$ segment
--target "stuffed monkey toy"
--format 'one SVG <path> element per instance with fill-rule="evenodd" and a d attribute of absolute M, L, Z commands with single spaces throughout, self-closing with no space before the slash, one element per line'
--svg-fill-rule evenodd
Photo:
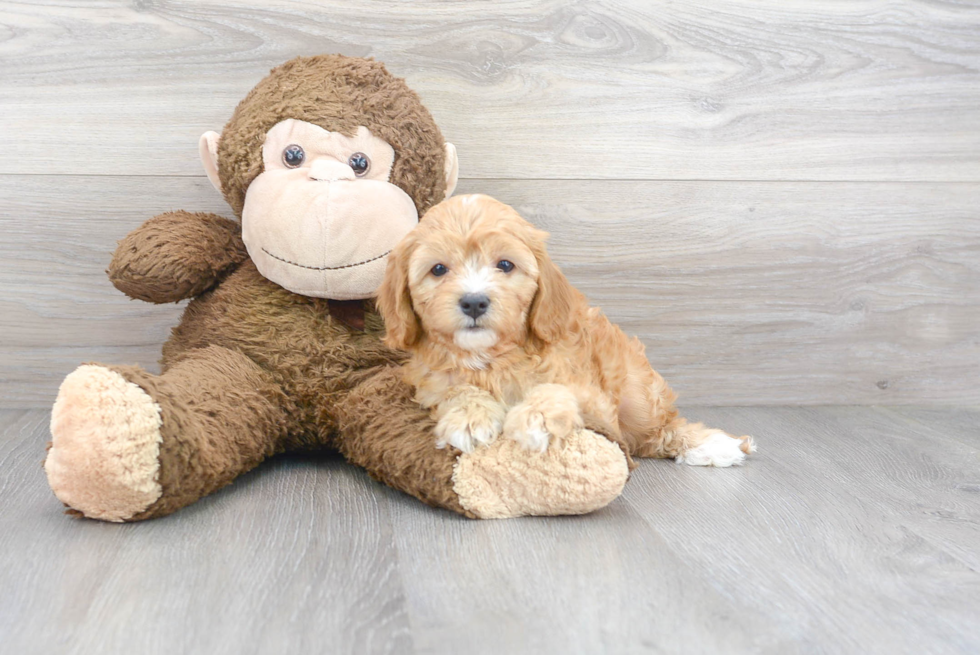
<path fill-rule="evenodd" d="M 109 521 L 134 521 L 167 515 L 220 488 L 276 453 L 323 448 L 335 449 L 378 480 L 428 503 L 475 518 L 586 513 L 604 506 L 620 495 L 631 463 L 621 447 L 603 435 L 614 432 L 595 422 L 545 453 L 532 453 L 505 439 L 471 453 L 436 448 L 432 418 L 416 404 L 398 369 L 405 355 L 382 345 L 384 327 L 372 300 L 381 281 L 389 252 L 415 225 L 429 207 L 451 194 L 458 178 L 456 154 L 414 92 L 375 61 L 339 56 L 297 58 L 273 70 L 242 100 L 222 132 L 202 135 L 199 149 L 209 179 L 230 204 L 238 221 L 212 214 L 175 211 L 153 217 L 120 241 L 108 271 L 111 282 L 129 297 L 159 304 L 191 299 L 162 352 L 160 376 L 136 366 L 85 364 L 67 376 L 60 387 L 51 418 L 52 439 L 44 465 L 50 486 L 71 514 Z"/>

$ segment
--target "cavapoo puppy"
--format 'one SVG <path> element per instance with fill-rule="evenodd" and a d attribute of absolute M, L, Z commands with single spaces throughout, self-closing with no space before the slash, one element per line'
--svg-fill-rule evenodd
<path fill-rule="evenodd" d="M 392 252 L 377 302 L 387 327 L 386 344 L 412 353 L 404 368 L 405 380 L 416 388 L 416 401 L 434 412 L 438 448 L 449 444 L 466 453 L 503 435 L 539 452 L 585 424 L 603 426 L 608 437 L 621 444 L 629 455 L 641 457 L 669 457 L 693 465 L 728 466 L 741 463 L 754 449 L 751 437 L 737 438 L 678 417 L 674 395 L 661 376 L 651 368 L 639 339 L 630 339 L 577 291 L 547 256 L 544 233 L 521 218 L 514 209 L 485 195 L 468 195 L 448 199 L 429 210 L 419 224 Z"/>

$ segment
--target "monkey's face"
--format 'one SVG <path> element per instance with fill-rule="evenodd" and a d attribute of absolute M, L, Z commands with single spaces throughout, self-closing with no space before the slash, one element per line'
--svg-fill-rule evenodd
<path fill-rule="evenodd" d="M 247 189 L 242 217 L 243 238 L 250 256 L 261 274 L 296 294 L 342 300 L 373 297 L 383 277 L 389 252 L 419 221 L 413 201 L 402 189 L 388 181 L 395 158 L 393 147 L 361 125 L 352 138 L 307 122 L 288 118 L 275 125 L 266 135 L 262 153 L 264 168 Z"/>

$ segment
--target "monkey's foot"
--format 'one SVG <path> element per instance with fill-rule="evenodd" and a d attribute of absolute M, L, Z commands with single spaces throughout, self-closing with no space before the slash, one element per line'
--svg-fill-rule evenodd
<path fill-rule="evenodd" d="M 627 460 L 620 447 L 599 434 L 583 428 L 555 442 L 543 453 L 530 452 L 514 440 L 498 439 L 487 447 L 459 456 L 453 474 L 454 489 L 463 508 L 480 518 L 508 518 L 532 515 L 538 516 L 583 514 L 602 508 L 619 496 L 629 475 Z"/>
<path fill-rule="evenodd" d="M 162 490 L 158 480 L 162 421 L 159 407 L 144 390 L 115 371 L 96 365 L 83 365 L 67 376 L 61 386 L 52 412 L 51 425 L 52 440 L 44 466 L 50 486 L 59 500 L 89 518 L 121 522 L 144 510 L 160 497 Z"/>

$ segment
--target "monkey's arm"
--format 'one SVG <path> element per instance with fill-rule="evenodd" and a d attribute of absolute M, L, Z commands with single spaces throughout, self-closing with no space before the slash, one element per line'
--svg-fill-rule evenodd
<path fill-rule="evenodd" d="M 175 211 L 162 214 L 150 219 L 120 241 L 108 270 L 110 280 L 115 287 L 130 297 L 154 303 L 174 302 L 201 294 L 208 289 L 223 275 L 247 258 L 239 223 L 214 214 Z"/>
<path fill-rule="evenodd" d="M 576 431 L 543 453 L 532 453 L 512 439 L 500 438 L 467 454 L 453 448 L 435 448 L 434 435 L 436 424 L 429 412 L 414 402 L 414 389 L 403 381 L 401 369 L 396 366 L 379 367 L 346 395 L 335 396 L 317 411 L 336 413 L 338 426 L 334 444 L 348 460 L 365 468 L 369 475 L 428 504 L 443 507 L 474 518 L 502 518 L 531 515 L 583 514 L 605 506 L 620 495 L 629 474 L 629 457 L 618 444 L 588 429 Z M 604 426 L 600 420 L 584 416 L 587 426 Z"/>

